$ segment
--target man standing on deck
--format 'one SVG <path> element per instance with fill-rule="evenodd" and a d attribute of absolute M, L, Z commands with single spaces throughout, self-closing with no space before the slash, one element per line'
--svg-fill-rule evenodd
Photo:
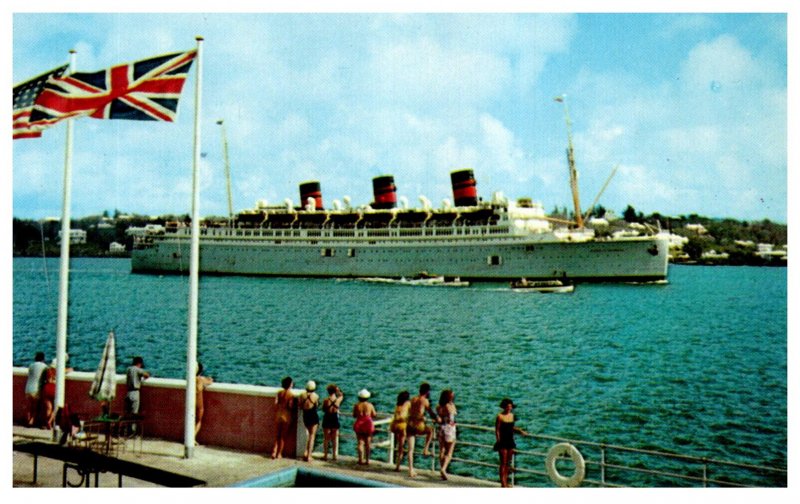
<path fill-rule="evenodd" d="M 423 456 L 430 456 L 430 447 L 433 437 L 433 428 L 425 422 L 425 413 L 430 415 L 437 423 L 441 420 L 431 407 L 429 399 L 430 393 L 430 386 L 427 382 L 423 382 L 419 388 L 419 395 L 411 399 L 411 404 L 409 408 L 409 417 L 407 425 L 407 438 L 408 448 L 407 453 L 410 477 L 415 477 L 416 473 L 413 466 L 415 437 L 422 435 L 426 436 L 423 452 Z"/>
<path fill-rule="evenodd" d="M 33 426 L 39 415 L 40 403 L 40 397 L 42 388 L 43 374 L 48 367 L 45 363 L 45 355 L 42 351 L 35 354 L 35 361 L 28 367 L 28 374 L 25 391 L 27 402 L 27 426 Z"/>
<path fill-rule="evenodd" d="M 150 373 L 144 370 L 144 362 L 142 357 L 137 356 L 133 358 L 132 365 L 127 368 L 126 376 L 127 394 L 125 400 L 125 411 L 126 415 L 138 415 L 140 407 L 140 393 L 141 381 L 150 377 Z"/>

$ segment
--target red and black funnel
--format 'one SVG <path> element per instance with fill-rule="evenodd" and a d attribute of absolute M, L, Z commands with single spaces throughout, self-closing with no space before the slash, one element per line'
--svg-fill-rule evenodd
<path fill-rule="evenodd" d="M 395 208 L 397 203 L 396 188 L 393 176 L 389 175 L 384 175 L 373 178 L 373 185 L 374 201 L 372 205 L 373 209 L 390 209 Z"/>
<path fill-rule="evenodd" d="M 465 169 L 451 172 L 451 180 L 455 206 L 473 206 L 477 205 L 478 201 L 476 183 L 472 169 Z"/>
<path fill-rule="evenodd" d="M 313 198 L 315 201 L 315 210 L 324 210 L 320 183 L 317 181 L 310 181 L 300 184 L 299 188 L 300 192 L 300 199 L 301 207 L 305 207 L 307 203 L 308 198 Z"/>

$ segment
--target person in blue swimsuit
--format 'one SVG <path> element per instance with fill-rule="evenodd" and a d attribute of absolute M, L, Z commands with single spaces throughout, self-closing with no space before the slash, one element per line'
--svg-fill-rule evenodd
<path fill-rule="evenodd" d="M 313 448 L 315 443 L 315 438 L 319 423 L 319 418 L 317 409 L 319 406 L 319 397 L 315 392 L 316 388 L 316 384 L 313 380 L 309 380 L 306 385 L 305 390 L 300 396 L 298 400 L 302 412 L 303 422 L 308 433 L 308 437 L 305 450 L 303 456 L 303 460 L 309 461 L 313 452 Z"/>

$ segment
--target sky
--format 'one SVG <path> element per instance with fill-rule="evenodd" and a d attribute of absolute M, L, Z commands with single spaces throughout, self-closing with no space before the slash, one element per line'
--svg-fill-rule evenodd
<path fill-rule="evenodd" d="M 223 118 L 228 142 L 234 212 L 253 207 L 259 199 L 280 205 L 287 197 L 299 205 L 299 183 L 320 180 L 325 207 L 349 195 L 354 206 L 372 202 L 372 177 L 393 174 L 398 190 L 414 207 L 422 194 L 438 206 L 452 197 L 449 172 L 462 168 L 473 168 L 480 196 L 488 200 L 496 190 L 511 198 L 532 197 L 548 210 L 571 206 L 565 150 L 567 142 L 564 107 L 552 98 L 567 95 L 583 211 L 589 208 L 614 168 L 619 167 L 597 203 L 620 214 L 629 204 L 639 212 L 787 222 L 787 15 L 776 13 L 686 13 L 682 14 L 562 13 L 299 13 L 189 14 L 13 12 L 11 58 L 13 83 L 19 83 L 66 62 L 70 48 L 77 50 L 77 70 L 94 71 L 153 56 L 195 48 L 195 35 L 203 36 L 200 214 L 227 215 L 227 201 L 221 128 L 215 122 Z M 190 213 L 195 67 L 184 86 L 176 123 L 79 119 L 75 124 L 71 212 L 74 217 L 120 212 L 155 215 Z M 38 138 L 12 141 L 13 217 L 36 219 L 61 215 L 65 128 L 61 123 Z"/>

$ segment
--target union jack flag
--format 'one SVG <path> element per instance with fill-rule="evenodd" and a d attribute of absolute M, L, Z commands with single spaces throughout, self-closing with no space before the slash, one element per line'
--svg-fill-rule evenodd
<path fill-rule="evenodd" d="M 176 117 L 178 102 L 182 88 L 196 54 L 196 49 L 186 52 L 170 54 L 130 63 L 91 73 L 78 72 L 49 81 L 35 103 L 31 119 L 55 122 L 72 117 L 88 116 L 99 119 L 116 119 L 174 121 Z"/>
<path fill-rule="evenodd" d="M 31 121 L 31 114 L 36 100 L 43 90 L 46 82 L 52 77 L 59 77 L 67 70 L 68 64 L 54 69 L 20 84 L 13 88 L 13 139 L 24 138 L 33 138 L 41 136 L 41 131 L 52 125 L 45 121 L 39 121 L 35 122 Z"/>

